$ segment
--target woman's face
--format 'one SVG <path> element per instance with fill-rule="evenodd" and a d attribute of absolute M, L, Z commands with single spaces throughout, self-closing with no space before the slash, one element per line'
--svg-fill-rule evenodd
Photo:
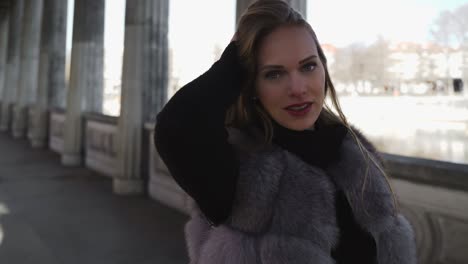
<path fill-rule="evenodd" d="M 258 99 L 271 118 L 284 127 L 293 130 L 301 131 L 312 127 L 318 118 L 321 111 L 325 95 L 325 70 L 318 56 L 317 48 L 311 34 L 305 27 L 295 26 L 284 26 L 275 30 L 264 38 L 260 44 L 257 61 L 258 71 L 256 78 L 256 91 Z"/>

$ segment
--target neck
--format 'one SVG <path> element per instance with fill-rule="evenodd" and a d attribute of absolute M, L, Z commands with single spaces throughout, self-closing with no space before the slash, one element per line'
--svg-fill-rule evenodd
<path fill-rule="evenodd" d="M 301 131 L 292 130 L 284 127 L 273 121 L 273 142 L 284 149 L 298 156 L 306 162 L 323 168 L 326 168 L 330 162 L 336 159 L 342 141 L 347 132 L 346 127 L 340 124 L 332 125 L 326 125 L 322 122 L 318 120 L 311 128 Z"/>

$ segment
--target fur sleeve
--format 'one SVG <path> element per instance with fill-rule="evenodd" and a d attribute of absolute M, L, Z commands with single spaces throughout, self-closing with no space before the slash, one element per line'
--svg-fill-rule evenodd
<path fill-rule="evenodd" d="M 192 209 L 191 215 L 191 219 L 186 223 L 185 228 L 185 237 L 187 249 L 190 261 L 190 264 L 194 264 L 198 263 L 199 258 L 202 245 L 206 242 L 211 228 L 207 221 L 202 215 L 199 209 Z"/>
<path fill-rule="evenodd" d="M 398 215 L 394 220 L 393 224 L 389 226 L 386 230 L 379 234 L 377 238 L 377 248 L 378 264 L 417 264 L 415 241 L 413 230 L 411 226 L 404 216 Z"/>
<path fill-rule="evenodd" d="M 393 196 L 392 192 L 385 177 L 377 166 L 371 163 L 367 163 L 353 137 L 349 136 L 344 140 L 341 151 L 341 158 L 336 164 L 328 169 L 329 174 L 340 189 L 344 191 L 349 203 L 352 208 L 353 215 L 360 226 L 372 234 L 376 242 L 379 264 L 416 264 L 416 253 L 414 236 L 412 228 L 406 219 L 395 211 Z M 362 144 L 376 159 L 377 163 L 382 162 L 375 148 L 359 131 L 353 129 Z"/>
<path fill-rule="evenodd" d="M 377 244 L 378 264 L 416 264 L 417 262 L 414 232 L 410 224 L 404 216 L 399 214 L 393 218 L 393 222 L 385 230 L 380 233 L 376 239 Z M 381 156 L 373 145 L 360 131 L 353 127 L 352 129 L 366 149 L 375 157 L 377 162 L 384 168 L 384 162 Z"/>

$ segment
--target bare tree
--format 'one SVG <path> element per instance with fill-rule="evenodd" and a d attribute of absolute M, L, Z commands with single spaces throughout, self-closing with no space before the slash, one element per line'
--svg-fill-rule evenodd
<path fill-rule="evenodd" d="M 436 19 L 431 30 L 431 34 L 436 42 L 444 46 L 449 46 L 451 40 L 454 32 L 455 30 L 454 25 L 453 16 L 452 12 L 448 11 L 442 11 Z"/>
<path fill-rule="evenodd" d="M 463 79 L 468 82 L 468 24 L 468 4 L 465 4 L 455 9 L 453 18 L 454 22 L 453 23 L 455 28 L 453 33 L 455 37 L 459 43 L 460 48 L 462 52 L 462 67 Z"/>
<path fill-rule="evenodd" d="M 350 59 L 350 67 L 349 71 L 351 75 L 351 80 L 354 85 L 354 87 L 359 89 L 363 87 L 363 84 L 366 79 L 366 73 L 368 64 L 366 54 L 366 48 L 363 44 L 359 43 L 354 43 L 348 47 L 349 51 Z"/>
<path fill-rule="evenodd" d="M 463 78 L 466 82 L 468 78 L 468 8 L 468 4 L 464 4 L 456 8 L 453 12 L 447 11 L 441 12 L 433 24 L 432 35 L 435 41 L 444 47 L 444 52 L 448 63 L 449 53 L 448 55 L 449 46 L 457 45 L 460 49 L 462 53 L 463 62 L 462 63 L 462 70 Z M 447 85 L 449 82 L 449 68 L 446 69 L 447 81 Z"/>
<path fill-rule="evenodd" d="M 350 72 L 351 64 L 351 57 L 349 53 L 349 50 L 345 48 L 339 48 L 338 50 L 337 48 L 335 55 L 334 62 L 330 67 L 330 73 L 335 81 L 338 82 L 345 84 L 350 84 L 352 80 Z"/>
<path fill-rule="evenodd" d="M 443 46 L 445 61 L 446 59 L 446 65 L 450 64 L 449 63 L 449 48 L 452 38 L 453 40 L 454 25 L 453 16 L 452 12 L 448 11 L 444 11 L 439 14 L 439 17 L 435 20 L 434 27 L 431 31 L 431 33 L 437 43 Z M 446 67 L 446 88 L 447 90 L 450 84 L 449 67 Z"/>
<path fill-rule="evenodd" d="M 468 4 L 464 4 L 453 11 L 452 21 L 451 23 L 453 27 L 454 28 L 450 30 L 450 32 L 454 37 L 460 45 L 466 44 L 468 40 Z"/>
<path fill-rule="evenodd" d="M 390 68 L 394 65 L 395 61 L 391 57 L 391 52 L 389 47 L 390 43 L 381 36 L 379 36 L 376 41 L 367 48 L 365 56 L 366 58 L 366 63 L 369 65 L 365 68 L 367 69 L 366 75 L 368 79 L 372 84 L 373 87 L 377 87 L 381 88 L 390 86 L 391 82 L 395 78 L 394 73 L 390 72 Z"/>
<path fill-rule="evenodd" d="M 343 48 L 338 49 L 335 55 L 335 63 L 330 68 L 331 73 L 336 81 L 340 82 L 347 85 L 351 85 L 359 91 L 365 92 L 364 88 L 366 84 L 371 84 L 371 88 L 383 88 L 389 85 L 394 77 L 389 70 L 394 62 L 390 56 L 389 42 L 381 37 L 379 37 L 376 42 L 368 46 L 361 43 L 354 43 Z"/>

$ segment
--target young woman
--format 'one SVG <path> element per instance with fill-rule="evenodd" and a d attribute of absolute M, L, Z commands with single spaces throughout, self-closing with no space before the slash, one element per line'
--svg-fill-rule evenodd
<path fill-rule="evenodd" d="M 285 2 L 278 0 L 255 1 L 240 19 L 234 40 L 228 45 L 221 57 L 208 71 L 179 90 L 159 114 L 155 131 L 155 142 L 162 159 L 177 182 L 195 201 L 192 217 L 185 227 L 190 263 L 210 264 L 231 263 L 297 264 L 308 263 L 381 263 L 416 263 L 415 245 L 412 230 L 405 218 L 398 213 L 395 200 L 376 150 L 362 135 L 349 126 L 339 106 L 337 96 L 328 72 L 326 59 L 314 32 L 309 24 Z M 324 103 L 328 95 L 335 112 Z"/>

